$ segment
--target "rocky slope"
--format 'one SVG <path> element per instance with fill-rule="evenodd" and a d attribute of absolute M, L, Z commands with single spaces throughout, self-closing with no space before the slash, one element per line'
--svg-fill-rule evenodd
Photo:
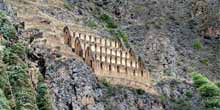
<path fill-rule="evenodd" d="M 163 109 L 168 110 L 201 110 L 203 105 L 202 98 L 192 83 L 190 72 L 195 71 L 199 71 L 213 81 L 219 81 L 220 63 L 220 59 L 219 36 L 215 35 L 209 36 L 204 36 L 201 32 L 203 21 L 203 16 L 196 16 L 198 12 L 193 12 L 194 8 L 198 10 L 202 8 L 209 10 L 209 13 L 203 13 L 204 16 L 216 16 L 206 22 L 206 25 L 218 27 L 220 24 L 220 13 L 218 13 L 220 5 L 219 0 L 207 0 L 207 6 L 195 4 L 201 0 L 146 0 L 63 0 L 21 0 L 17 1 L 11 0 L 0 0 L 0 9 L 8 15 L 11 22 L 17 26 L 17 38 L 25 44 L 29 51 L 26 54 L 25 61 L 28 65 L 30 72 L 32 69 L 40 70 L 28 76 L 32 83 L 31 87 L 35 89 L 37 95 L 40 87 L 38 74 L 43 75 L 44 83 L 48 86 L 52 100 L 51 109 L 58 110 L 159 110 Z M 139 90 L 118 86 L 113 86 L 104 81 L 98 81 L 89 67 L 66 46 L 62 42 L 62 29 L 66 24 L 73 30 L 88 31 L 92 31 L 105 37 L 118 38 L 122 38 L 126 45 L 133 47 L 138 55 L 145 59 L 146 68 L 150 70 L 153 78 L 153 82 L 160 96 L 156 96 Z M 26 25 L 22 29 L 22 20 Z M 206 0 L 202 0 L 201 4 Z M 0 94 L 0 100 L 2 95 Z"/>

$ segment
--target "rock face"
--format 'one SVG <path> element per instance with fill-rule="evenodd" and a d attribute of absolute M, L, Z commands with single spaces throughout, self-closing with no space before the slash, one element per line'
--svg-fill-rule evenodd
<path fill-rule="evenodd" d="M 38 65 L 45 78 L 48 85 L 51 91 L 53 98 L 53 109 L 56 110 L 137 110 L 141 109 L 146 110 L 159 110 L 162 108 L 161 103 L 158 97 L 150 94 L 140 92 L 140 91 L 127 88 L 120 86 L 105 86 L 102 82 L 98 81 L 92 72 L 90 67 L 81 61 L 77 60 L 73 58 L 69 59 L 58 60 L 56 56 L 57 53 L 51 52 L 52 51 L 43 46 L 39 43 L 40 44 L 34 44 L 30 47 L 34 50 L 31 52 L 33 53 L 32 57 L 38 59 Z"/>
<path fill-rule="evenodd" d="M 43 73 L 50 88 L 53 96 L 53 109 L 56 110 L 104 110 L 104 105 L 100 103 L 96 100 L 99 100 L 101 95 L 102 95 L 102 92 L 100 88 L 98 88 L 97 81 L 92 72 L 90 68 L 84 63 L 75 59 L 71 59 L 63 60 L 64 61 L 54 59 L 54 57 L 50 57 L 48 56 L 52 56 L 57 53 L 55 53 L 51 52 L 44 48 L 43 48 L 39 45 L 33 45 L 34 50 L 33 54 L 37 56 L 35 57 L 42 58 L 41 61 L 37 61 L 40 67 L 45 69 L 40 69 L 42 70 L 40 71 L 45 70 Z"/>
<path fill-rule="evenodd" d="M 24 5 L 24 9 L 22 10 L 30 9 L 25 6 L 31 4 L 34 6 L 37 5 L 34 9 L 39 8 L 39 13 L 46 17 L 42 24 L 46 24 L 46 25 L 37 27 L 41 29 L 45 32 L 49 30 L 42 28 L 50 23 L 51 28 L 57 21 L 63 21 L 62 24 L 78 23 L 82 24 L 83 20 L 81 17 L 96 19 L 97 23 L 97 28 L 104 28 L 99 16 L 104 13 L 106 13 L 113 18 L 118 23 L 118 27 L 127 33 L 129 42 L 134 48 L 136 52 L 145 59 L 146 67 L 148 67 L 155 79 L 159 82 L 156 86 L 162 97 L 157 97 L 147 93 L 139 94 L 140 91 L 129 88 L 125 88 L 120 86 L 110 87 L 103 84 L 97 81 L 90 68 L 82 62 L 74 58 L 65 59 L 59 58 L 62 56 L 61 52 L 50 49 L 41 45 L 44 41 L 37 42 L 40 44 L 35 44 L 33 40 L 31 48 L 34 54 L 30 56 L 36 61 L 41 72 L 44 76 L 53 96 L 53 109 L 56 110 L 159 110 L 163 109 L 170 110 L 200 110 L 201 102 L 197 92 L 191 84 L 176 80 L 161 81 L 161 76 L 172 76 L 180 78 L 189 78 L 187 73 L 190 67 L 202 72 L 212 80 L 219 80 L 220 66 L 220 48 L 215 44 L 219 43 L 219 36 L 211 37 L 201 36 L 196 33 L 194 22 L 198 19 L 192 19 L 191 14 L 193 0 L 112 0 L 66 0 L 67 2 L 71 2 L 74 7 L 75 8 L 69 9 L 60 8 L 59 5 L 53 6 L 51 1 L 58 1 L 56 0 L 41 0 L 41 2 L 35 3 L 36 0 L 23 4 L 20 1 L 15 9 L 21 9 Z M 15 19 L 16 11 L 23 11 L 21 10 L 15 10 L 13 11 L 9 4 L 7 7 L 2 1 L 7 1 L 5 0 L 0 0 L 0 9 L 4 11 L 13 18 Z M 215 11 L 219 12 L 219 0 L 207 0 L 209 8 L 214 12 Z M 193 46 L 196 40 L 201 41 L 202 49 L 198 50 L 194 49 Z M 219 20 L 212 20 L 209 25 L 219 26 Z M 201 63 L 204 59 L 208 59 L 208 64 Z M 107 28 L 103 33 L 110 36 Z M 31 21 L 38 16 L 33 16 L 33 19 L 28 21 Z M 219 13 L 215 18 L 219 18 Z M 43 3 L 44 5 L 39 5 L 39 3 Z M 56 19 L 55 21 L 49 21 L 53 19 Z M 50 3 L 51 6 L 46 7 Z M 52 19 L 48 20 L 48 16 Z M 8 0 L 13 2 L 14 0 Z M 152 29 L 148 27 L 154 27 Z"/>
<path fill-rule="evenodd" d="M 76 61 L 73 59 L 71 59 L 66 61 L 60 62 L 54 62 L 54 64 L 50 65 L 47 70 L 45 75 L 49 81 L 51 88 L 52 91 L 54 95 L 54 101 L 55 107 L 54 105 L 54 110 L 61 110 L 65 109 L 72 110 L 79 110 L 83 109 L 94 110 L 104 110 L 104 109 L 103 105 L 97 102 L 95 102 L 100 96 L 101 95 L 100 91 L 97 87 L 96 81 L 94 76 L 93 76 L 91 71 L 86 65 L 81 62 Z"/>
<path fill-rule="evenodd" d="M 145 59 L 147 66 L 151 71 L 152 75 L 154 75 L 154 79 L 160 80 L 158 79 L 163 76 L 171 76 L 175 77 L 176 75 L 175 65 L 176 63 L 176 53 L 175 49 L 171 44 L 171 42 L 167 36 L 168 36 L 166 33 L 158 31 L 159 30 L 155 30 L 153 31 L 149 31 L 145 39 L 145 55 Z"/>
<path fill-rule="evenodd" d="M 190 84 L 184 81 L 172 80 L 165 80 L 167 81 L 162 81 L 155 86 L 158 88 L 158 91 L 161 95 L 160 99 L 161 99 L 163 107 L 166 110 L 201 110 L 202 104 L 201 98 L 195 88 Z"/>

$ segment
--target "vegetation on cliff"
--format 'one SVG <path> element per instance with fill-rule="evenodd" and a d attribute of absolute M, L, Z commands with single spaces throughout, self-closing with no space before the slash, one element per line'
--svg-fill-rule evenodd
<path fill-rule="evenodd" d="M 39 89 L 36 91 L 32 84 L 32 82 L 30 78 L 28 70 L 29 68 L 28 66 L 26 54 L 27 50 L 26 46 L 20 41 L 19 42 L 16 35 L 16 31 L 14 27 L 3 13 L 2 11 L 0 14 L 0 31 L 2 35 L 3 33 L 3 39 L 1 42 L 1 48 L 5 48 L 0 52 L 0 84 L 0 109 L 3 110 L 9 110 L 13 109 L 20 110 L 51 110 L 51 108 L 49 107 L 43 107 L 46 106 L 51 106 L 49 95 L 44 92 L 49 90 L 45 86 L 43 90 Z M 43 88 L 42 85 L 46 85 L 42 82 L 43 83 L 39 84 L 39 88 Z M 44 104 L 38 105 L 44 101 Z M 44 91 L 43 93 L 41 92 Z M 46 100 L 41 100 L 44 99 Z"/>
<path fill-rule="evenodd" d="M 200 94 L 202 98 L 203 103 L 204 104 L 203 107 L 205 110 L 219 110 L 220 108 L 220 89 L 217 84 L 216 84 L 209 80 L 204 76 L 203 76 L 200 74 L 196 72 L 193 72 L 192 76 L 194 84 L 195 88 L 196 87 Z"/>

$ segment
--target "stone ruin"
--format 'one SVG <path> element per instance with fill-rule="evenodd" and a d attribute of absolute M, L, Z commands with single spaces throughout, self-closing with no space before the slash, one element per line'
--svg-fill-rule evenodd
<path fill-rule="evenodd" d="M 154 90 L 150 83 L 150 75 L 147 69 L 145 69 L 143 61 L 141 58 L 136 56 L 135 53 L 132 48 L 126 48 L 123 44 L 121 40 L 112 40 L 95 35 L 95 36 L 90 34 L 78 32 L 73 32 L 72 35 L 68 27 L 66 26 L 63 31 L 64 31 L 64 44 L 66 44 L 79 56 L 91 67 L 96 76 L 100 79 L 105 79 L 112 84 L 118 85 L 122 85 L 134 88 L 140 88 L 144 90 L 149 92 L 154 93 Z"/>
<path fill-rule="evenodd" d="M 220 28 L 210 27 L 209 27 L 206 32 L 205 35 L 220 35 Z"/>

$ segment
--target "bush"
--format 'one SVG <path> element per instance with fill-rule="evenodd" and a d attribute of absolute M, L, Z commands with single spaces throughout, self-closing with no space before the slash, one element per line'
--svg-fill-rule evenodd
<path fill-rule="evenodd" d="M 200 40 L 197 39 L 194 43 L 193 45 L 194 49 L 200 50 L 202 48 L 202 44 L 201 44 Z"/>
<path fill-rule="evenodd" d="M 210 81 L 205 77 L 200 74 L 195 72 L 193 75 L 193 80 L 195 85 L 200 93 L 202 97 L 203 102 L 205 106 L 204 107 L 205 110 L 220 110 L 220 88 L 214 83 Z"/>
<path fill-rule="evenodd" d="M 220 95 L 220 90 L 215 84 L 211 83 L 206 83 L 208 84 L 205 84 L 200 87 L 199 86 L 199 91 L 203 97 L 207 97 L 218 96 Z"/>
<path fill-rule="evenodd" d="M 47 85 L 44 83 L 40 82 L 38 85 L 37 92 L 38 93 L 37 98 L 37 105 L 39 109 L 40 110 L 52 110 L 51 98 L 49 92 Z"/>
<path fill-rule="evenodd" d="M 100 16 L 100 19 L 107 24 L 107 26 L 106 24 L 107 28 L 117 28 L 118 27 L 114 20 L 108 15 L 106 14 L 104 14 Z"/>
<path fill-rule="evenodd" d="M 4 94 L 2 90 L 0 88 L 0 110 L 11 110 L 9 104 L 9 103 Z"/>
<path fill-rule="evenodd" d="M 220 81 L 215 83 L 217 84 L 216 85 L 220 88 Z"/>
<path fill-rule="evenodd" d="M 208 59 L 204 59 L 200 61 L 202 64 L 208 65 L 209 61 Z"/>
<path fill-rule="evenodd" d="M 103 85 L 107 87 L 111 87 L 111 85 L 106 79 L 102 79 L 101 81 Z"/>
<path fill-rule="evenodd" d="M 213 97 L 211 98 L 207 98 L 209 99 L 205 100 L 205 107 L 209 109 L 213 109 L 212 110 L 215 108 L 220 108 L 220 97 L 215 97 L 217 98 Z"/>
<path fill-rule="evenodd" d="M 17 54 L 12 53 L 11 49 L 10 48 L 6 48 L 3 52 L 4 53 L 3 60 L 5 64 L 11 64 L 9 65 L 14 64 L 15 64 L 17 59 L 19 58 L 15 55 Z"/>
<path fill-rule="evenodd" d="M 7 48 L 3 51 L 4 55 L 3 59 L 4 63 L 9 64 L 14 64 L 18 63 L 18 59 L 24 57 L 25 55 L 25 50 L 24 46 L 20 43 L 16 43 L 14 44 L 10 47 Z"/>
<path fill-rule="evenodd" d="M 91 20 L 91 19 L 87 21 L 86 24 L 87 26 L 93 28 L 97 27 L 97 23 L 93 20 Z"/>
<path fill-rule="evenodd" d="M 185 95 L 190 98 L 193 96 L 192 91 L 187 91 Z"/>
<path fill-rule="evenodd" d="M 16 39 L 16 31 L 14 27 L 7 18 L 4 14 L 4 13 L 0 11 L 0 34 L 1 32 L 6 40 L 11 40 Z"/>
<path fill-rule="evenodd" d="M 142 95 L 146 92 L 144 90 L 140 89 L 136 89 L 136 93 L 139 95 Z"/>
<path fill-rule="evenodd" d="M 198 88 L 205 84 L 209 83 L 209 80 L 207 78 L 196 72 L 193 72 L 192 75 L 194 85 Z"/>
<path fill-rule="evenodd" d="M 171 103 L 172 107 L 173 105 L 173 110 L 190 110 L 192 107 L 192 105 L 190 101 L 181 99 L 173 99 L 173 101 Z"/>
<path fill-rule="evenodd" d="M 24 65 L 12 65 L 14 66 L 9 66 L 7 70 L 7 74 L 9 75 L 9 80 L 12 88 L 12 92 L 14 95 L 16 99 L 16 109 L 19 110 L 37 110 L 36 99 L 36 95 L 28 76 L 26 72 L 26 66 Z"/>
<path fill-rule="evenodd" d="M 128 46 L 128 35 L 122 31 L 118 30 L 120 31 L 111 31 L 111 32 L 116 39 L 121 40 L 123 41 L 126 46 Z"/>

